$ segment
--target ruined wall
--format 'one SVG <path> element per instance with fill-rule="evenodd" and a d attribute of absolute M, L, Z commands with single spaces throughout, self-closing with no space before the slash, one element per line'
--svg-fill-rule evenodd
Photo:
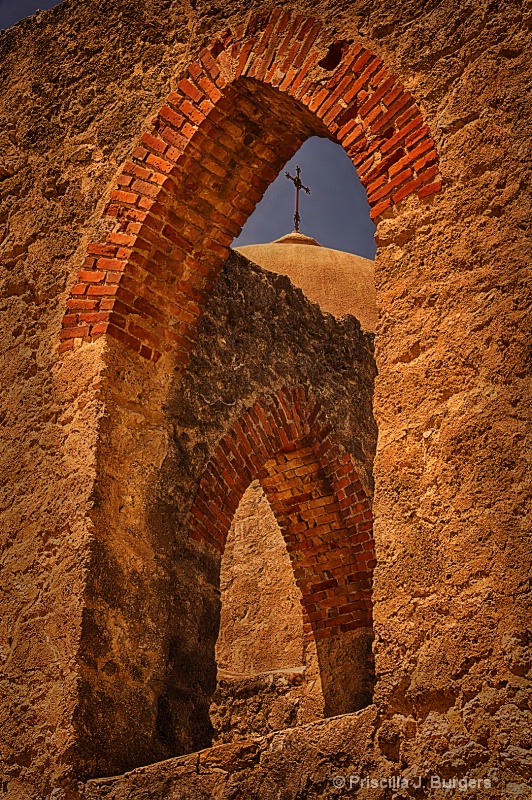
<path fill-rule="evenodd" d="M 370 2 L 298 2 L 298 13 L 313 13 L 334 27 L 333 38 L 358 41 L 377 53 L 418 101 L 438 148 L 444 192 L 426 201 L 413 197 L 378 221 L 376 279 L 380 319 L 377 343 L 378 378 L 375 403 L 380 439 L 374 472 L 378 567 L 375 584 L 377 699 L 382 721 L 375 740 L 387 764 L 478 771 L 498 768 L 502 779 L 521 785 L 528 777 L 530 636 L 529 623 L 529 484 L 525 470 L 530 401 L 527 357 L 529 292 L 527 231 L 530 224 L 529 165 L 530 8 L 524 3 Z M 169 381 L 149 366 L 143 371 L 119 346 L 101 340 L 59 359 L 56 346 L 67 297 L 83 259 L 84 245 L 106 231 L 99 218 L 116 172 L 178 78 L 206 41 L 262 4 L 198 3 L 183 6 L 169 2 L 67 2 L 0 35 L 0 68 L 3 88 L 0 185 L 2 404 L 2 777 L 8 797 L 46 796 L 57 774 L 66 773 L 75 739 L 71 716 L 78 701 L 77 648 L 82 632 L 83 583 L 90 554 L 98 461 L 97 443 L 129 440 L 130 463 L 116 463 L 112 500 L 130 520 L 142 513 L 120 481 L 158 471 L 172 430 L 146 408 L 163 404 Z M 132 539 L 138 572 L 148 556 L 139 539 Z M 115 408 L 112 432 L 106 429 L 105 409 Z M 139 436 L 151 454 L 139 456 L 134 446 Z M 123 389 L 105 390 L 118 373 Z M 139 387 L 136 404 L 131 402 L 130 387 Z M 148 377 L 157 388 L 142 391 Z"/>
<path fill-rule="evenodd" d="M 191 504 L 201 475 L 222 431 L 226 431 L 253 399 L 269 394 L 289 380 L 312 387 L 349 452 L 354 454 L 360 473 L 366 484 L 371 480 L 370 466 L 375 430 L 371 417 L 371 394 L 374 372 L 371 337 L 361 333 L 358 322 L 351 316 L 337 322 L 331 315 L 324 315 L 283 277 L 271 275 L 234 254 L 220 276 L 201 322 L 197 340 L 185 378 L 177 381 L 168 401 L 169 416 L 174 432 L 161 473 L 152 523 L 160 529 L 173 528 L 187 534 Z M 261 652 L 261 661 L 242 662 L 236 653 L 236 660 L 220 662 L 222 667 L 257 672 L 277 667 L 296 666 L 299 660 L 293 651 L 290 661 L 285 661 L 285 653 L 271 653 L 277 648 L 275 634 L 270 640 L 270 650 Z M 309 693 L 313 696 L 319 683 L 317 657 L 308 638 L 303 645 L 301 628 L 291 646 L 301 648 L 310 675 Z M 275 597 L 261 597 L 254 576 L 251 587 L 262 605 L 261 614 L 270 616 L 270 626 L 279 625 L 281 609 L 275 609 Z M 323 700 L 319 709 L 314 711 L 315 701 L 310 696 L 298 716 L 304 721 L 323 711 Z M 225 608 L 225 626 L 241 611 L 237 593 Z M 232 640 L 238 638 L 240 647 L 246 646 L 243 629 L 231 630 Z M 253 624 L 253 637 L 263 639 L 266 631 Z M 234 586 L 246 578 L 241 571 L 231 575 Z M 301 595 L 294 585 L 293 573 L 290 579 L 299 605 Z M 174 634 L 179 639 L 183 622 L 181 618 Z M 230 550 L 228 570 L 234 565 Z M 252 552 L 261 545 L 251 542 Z M 298 625 L 302 626 L 300 604 Z M 342 680 L 348 682 L 349 669 Z M 286 560 L 286 545 L 283 541 L 284 556 Z"/>
<path fill-rule="evenodd" d="M 208 747 L 213 734 L 208 705 L 216 686 L 215 647 L 219 621 L 219 552 L 189 539 L 191 509 L 204 471 L 220 440 L 255 399 L 266 397 L 290 382 L 311 386 L 348 452 L 353 453 L 362 479 L 369 490 L 376 431 L 371 415 L 372 385 L 375 373 L 371 336 L 364 335 L 354 317 L 338 320 L 322 313 L 283 277 L 268 274 L 236 254 L 225 265 L 203 314 L 186 376 L 169 373 L 173 380 L 162 401 L 155 385 L 149 395 L 130 357 L 114 356 L 114 395 L 108 402 L 112 413 L 101 423 L 101 450 L 105 466 L 99 478 L 92 519 L 96 531 L 92 549 L 92 569 L 87 577 L 85 621 L 80 658 L 81 690 L 75 718 L 78 739 L 77 768 L 83 775 L 112 774 L 145 763 Z M 355 662 L 338 677 L 344 685 L 359 665 Z M 125 401 L 133 386 L 138 396 L 136 407 Z M 150 490 L 142 496 L 148 472 Z"/>

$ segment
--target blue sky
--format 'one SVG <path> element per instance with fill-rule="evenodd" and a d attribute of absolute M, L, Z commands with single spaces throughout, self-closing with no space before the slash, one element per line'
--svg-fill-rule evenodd
<path fill-rule="evenodd" d="M 57 0 L 0 0 L 0 29 L 6 29 L 10 27 L 20 20 L 35 13 L 38 9 L 43 10 L 48 9 L 59 4 Z"/>
<path fill-rule="evenodd" d="M 300 191 L 300 231 L 316 239 L 324 246 L 353 253 L 373 259 L 375 255 L 374 225 L 370 218 L 366 194 L 359 180 L 355 169 L 345 151 L 338 145 L 326 139 L 314 137 L 306 141 L 296 155 L 289 162 L 269 188 L 244 227 L 240 237 L 232 244 L 237 245 L 270 242 L 292 230 L 295 205 L 295 190 L 293 184 L 285 176 L 286 169 L 294 176 L 296 164 L 300 166 L 302 183 L 311 189 L 311 194 Z"/>
<path fill-rule="evenodd" d="M 293 174 L 297 163 L 301 167 L 303 183 L 311 188 L 310 196 L 301 191 L 300 197 L 301 231 L 315 238 L 324 246 L 353 253 L 370 258 L 375 256 L 374 226 L 370 218 L 366 195 L 350 160 L 341 147 L 325 139 L 314 137 L 307 141 L 270 186 L 234 245 L 270 242 L 292 230 L 295 199 L 294 185 L 284 177 L 286 168 Z M 6 29 L 21 19 L 34 13 L 38 9 L 44 10 L 59 4 L 56 0 L 0 0 L 0 29 Z"/>

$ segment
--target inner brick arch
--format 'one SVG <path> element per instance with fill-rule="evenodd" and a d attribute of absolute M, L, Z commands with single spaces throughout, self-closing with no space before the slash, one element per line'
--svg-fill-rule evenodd
<path fill-rule="evenodd" d="M 326 136 L 340 143 L 351 158 L 367 192 L 374 220 L 415 192 L 420 199 L 441 190 L 436 147 L 415 100 L 377 56 L 357 43 L 331 41 L 331 30 L 319 21 L 276 8 L 269 17 L 255 16 L 247 26 L 228 31 L 202 52 L 153 120 L 153 131 L 144 133 L 118 178 L 105 213 L 117 221 L 104 242 L 89 244 L 87 257 L 70 294 L 62 326 L 60 350 L 72 349 L 76 340 L 91 341 L 106 333 L 145 358 L 156 362 L 164 352 L 171 352 L 178 364 L 187 365 L 199 317 L 232 241 L 282 166 L 310 135 Z"/>
<path fill-rule="evenodd" d="M 316 645 L 326 715 L 353 712 L 371 701 L 372 675 L 370 648 L 372 636 L 371 587 L 375 561 L 370 500 L 359 480 L 353 460 L 336 438 L 321 406 L 304 387 L 286 388 L 258 401 L 244 413 L 219 443 L 202 476 L 190 516 L 189 537 L 223 553 L 234 515 L 245 491 L 252 481 L 259 479 L 281 529 L 292 564 L 296 583 L 301 591 L 304 637 Z"/>

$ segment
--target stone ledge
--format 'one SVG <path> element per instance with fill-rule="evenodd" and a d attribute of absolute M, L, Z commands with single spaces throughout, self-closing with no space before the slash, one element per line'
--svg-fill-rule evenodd
<path fill-rule="evenodd" d="M 164 798 L 168 800 L 206 800 L 213 797 L 222 800 L 239 797 L 246 798 L 296 800 L 304 789 L 306 798 L 324 797 L 328 787 L 333 790 L 332 779 L 335 774 L 356 774 L 358 767 L 365 763 L 367 752 L 370 748 L 377 715 L 375 705 L 358 712 L 321 720 L 299 727 L 273 733 L 254 741 L 244 741 L 219 746 L 142 767 L 120 776 L 90 780 L 84 787 L 83 800 L 143 800 L 147 798 Z"/>

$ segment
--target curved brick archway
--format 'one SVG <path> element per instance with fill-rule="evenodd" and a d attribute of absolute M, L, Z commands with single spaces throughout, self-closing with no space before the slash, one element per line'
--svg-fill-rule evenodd
<path fill-rule="evenodd" d="M 189 519 L 189 537 L 223 553 L 232 521 L 244 492 L 252 481 L 259 479 L 282 532 L 301 594 L 304 634 L 307 642 L 313 642 L 319 667 L 325 715 L 354 712 L 371 702 L 373 684 L 371 588 L 375 561 L 370 500 L 359 480 L 352 457 L 341 445 L 316 398 L 303 386 L 281 389 L 257 402 L 243 414 L 219 443 L 201 478 Z"/>
<path fill-rule="evenodd" d="M 198 541 L 206 541 L 222 553 L 235 512 L 245 490 L 253 480 L 259 479 L 281 528 L 294 569 L 296 583 L 301 590 L 306 634 L 317 639 L 339 634 L 359 628 L 371 628 L 371 580 L 375 562 L 370 501 L 359 480 L 352 458 L 337 440 L 319 403 L 304 387 L 284 389 L 269 397 L 256 402 L 221 440 L 202 477 L 190 517 L 189 536 Z"/>
<path fill-rule="evenodd" d="M 69 297 L 63 323 L 60 350 L 72 349 L 76 340 L 90 341 L 106 333 L 147 359 L 157 361 L 163 352 L 171 352 L 179 364 L 187 365 L 199 315 L 234 238 L 282 166 L 311 134 L 326 136 L 340 143 L 350 156 L 367 191 L 372 217 L 376 219 L 414 193 L 421 199 L 441 190 L 436 148 L 414 98 L 388 70 L 379 57 L 357 43 L 331 41 L 329 30 L 320 21 L 276 9 L 269 17 L 255 16 L 248 25 L 225 33 L 200 54 L 153 121 L 153 131 L 144 133 L 118 178 L 105 213 L 117 221 L 104 243 L 89 244 L 87 257 Z"/>

